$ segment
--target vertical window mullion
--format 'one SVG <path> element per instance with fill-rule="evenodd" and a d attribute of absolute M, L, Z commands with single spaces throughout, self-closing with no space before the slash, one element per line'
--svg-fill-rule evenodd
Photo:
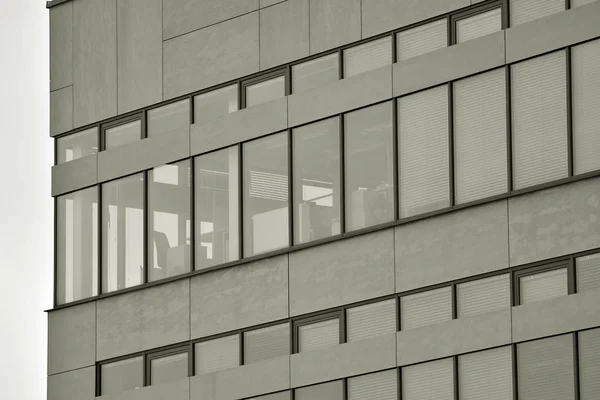
<path fill-rule="evenodd" d="M 190 192 L 190 237 L 190 267 L 190 271 L 188 272 L 193 272 L 196 268 L 196 264 L 195 260 L 196 256 L 196 250 L 195 246 L 196 240 L 196 217 L 195 219 L 196 210 L 195 199 L 196 201 L 195 190 L 195 158 L 190 156 L 189 161 L 188 177 Z M 193 105 L 191 108 L 193 115 Z"/>
<path fill-rule="evenodd" d="M 579 332 L 575 332 L 573 335 L 573 360 L 574 372 L 573 370 L 574 376 L 574 392 L 575 390 L 574 396 L 575 400 L 580 400 L 580 382 L 579 359 Z"/>
<path fill-rule="evenodd" d="M 150 236 L 148 231 L 149 229 L 149 220 L 148 203 L 149 205 L 148 196 L 149 192 L 148 188 L 149 184 L 148 179 L 148 170 L 143 172 L 143 179 L 144 183 L 143 190 L 143 233 L 144 237 L 143 241 L 144 245 L 143 246 L 143 278 L 142 285 L 148 282 L 149 273 L 148 258 L 148 249 L 151 248 L 150 244 L 148 243 Z"/>
<path fill-rule="evenodd" d="M 398 134 L 398 99 L 394 98 L 392 102 L 392 141 L 393 145 L 392 156 L 393 167 L 392 171 L 393 175 L 394 204 L 393 209 L 393 220 L 400 220 L 400 196 L 398 195 L 400 191 L 399 167 L 399 156 L 398 145 L 399 141 Z"/>
<path fill-rule="evenodd" d="M 238 239 L 239 247 L 238 251 L 240 260 L 244 258 L 245 253 L 244 232 L 244 208 L 243 204 L 244 198 L 244 187 L 243 183 L 244 179 L 243 159 L 243 143 L 240 143 L 237 145 L 238 149 L 238 218 Z M 238 96 L 238 102 L 240 101 Z"/>
<path fill-rule="evenodd" d="M 453 118 L 454 110 L 454 101 L 453 97 L 454 87 L 454 83 L 450 82 L 448 85 L 448 138 L 449 164 L 449 203 L 450 207 L 455 206 L 455 187 L 454 156 L 454 116 Z"/>
<path fill-rule="evenodd" d="M 294 158 L 293 153 L 293 132 L 291 128 L 288 131 L 288 199 L 288 224 L 289 246 L 293 246 L 295 242 L 294 232 L 295 226 L 294 222 L 295 218 L 294 187 L 296 183 L 294 177 L 294 171 L 293 164 Z"/>
<path fill-rule="evenodd" d="M 339 121 L 339 180 L 340 194 L 339 192 L 340 200 L 339 204 L 340 210 L 340 233 L 343 234 L 346 232 L 346 202 L 345 185 L 346 187 L 345 176 L 346 167 L 345 158 L 345 137 L 344 133 L 345 129 L 345 114 L 341 114 L 341 115 L 337 117 Z"/>
<path fill-rule="evenodd" d="M 506 108 L 507 106 L 506 115 L 506 137 L 507 143 L 506 147 L 507 151 L 507 190 L 510 194 L 513 190 L 513 161 L 512 120 L 512 112 L 511 89 L 512 88 L 511 81 L 511 67 L 505 67 L 505 71 L 506 75 L 505 79 L 506 81 Z"/>
<path fill-rule="evenodd" d="M 573 136 L 573 109 L 572 100 L 573 96 L 572 91 L 573 91 L 572 84 L 572 62 L 571 49 L 569 46 L 566 50 L 565 58 L 566 60 L 566 95 L 567 117 L 567 138 L 568 160 L 568 176 L 571 177 L 574 175 L 574 159 Z M 566 0 L 568 9 L 568 4 L 569 0 Z"/>

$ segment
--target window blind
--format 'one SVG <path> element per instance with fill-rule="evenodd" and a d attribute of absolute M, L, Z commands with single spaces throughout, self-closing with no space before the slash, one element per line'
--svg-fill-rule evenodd
<path fill-rule="evenodd" d="M 347 323 L 347 341 L 353 341 L 363 339 L 394 332 L 396 331 L 396 308 L 395 299 L 384 301 L 348 309 L 346 317 Z"/>
<path fill-rule="evenodd" d="M 344 51 L 344 76 L 349 77 L 370 71 L 388 65 L 392 65 L 392 54 L 391 37 L 387 36 L 386 37 L 357 46 L 348 49 Z"/>
<path fill-rule="evenodd" d="M 273 326 L 251 331 L 244 334 L 244 363 L 247 364 L 290 354 L 290 334 L 289 323 Z"/>
<path fill-rule="evenodd" d="M 565 0 L 510 0 L 510 14 L 511 26 L 515 26 L 527 22 L 540 18 L 565 10 Z"/>
<path fill-rule="evenodd" d="M 512 113 L 513 135 L 514 189 L 519 189 L 566 177 L 568 172 L 567 124 L 566 85 L 566 69 L 565 50 L 516 64 L 512 68 Z"/>
<path fill-rule="evenodd" d="M 453 360 L 449 358 L 441 360 L 419 364 L 412 366 L 402 368 L 402 400 L 454 400 Z"/>
<path fill-rule="evenodd" d="M 519 400 L 567 400 L 574 399 L 574 371 L 573 340 L 572 335 L 564 335 L 545 339 L 523 343 L 517 345 L 518 371 L 518 392 Z"/>
<path fill-rule="evenodd" d="M 500 7 L 492 10 L 466 18 L 457 21 L 456 26 L 457 33 L 456 40 L 458 44 L 466 41 L 475 39 L 502 30 L 502 11 Z"/>
<path fill-rule="evenodd" d="M 581 400 L 597 400 L 600 396 L 600 329 L 594 329 L 579 333 L 579 366 L 580 396 Z"/>
<path fill-rule="evenodd" d="M 527 304 L 533 302 L 545 300 L 568 295 L 568 274 L 566 268 L 559 269 L 532 275 L 524 276 L 519 279 L 520 291 L 520 304 Z"/>
<path fill-rule="evenodd" d="M 343 400 L 343 384 L 341 380 L 332 382 L 296 389 L 294 399 L 297 400 Z"/>
<path fill-rule="evenodd" d="M 398 102 L 398 118 L 399 136 L 398 145 L 400 185 L 399 190 L 400 212 L 401 217 L 408 217 L 443 208 L 449 206 L 449 174 L 448 87 L 445 85 L 400 98 Z"/>
<path fill-rule="evenodd" d="M 198 375 L 231 368 L 239 366 L 240 357 L 239 356 L 239 335 L 233 335 L 227 337 L 201 342 L 195 344 L 195 373 Z"/>
<path fill-rule="evenodd" d="M 509 346 L 500 348 L 459 356 L 458 361 L 459 392 L 461 400 L 500 400 L 511 399 L 513 395 L 513 390 L 512 383 L 513 379 L 512 368 L 512 351 Z"/>
<path fill-rule="evenodd" d="M 360 376 L 348 379 L 348 400 L 397 400 L 397 395 L 398 384 L 397 381 L 397 372 L 395 369 L 387 371 Z"/>
<path fill-rule="evenodd" d="M 152 359 L 150 363 L 151 380 L 151 384 L 154 385 L 188 377 L 189 368 L 188 361 L 188 352 Z"/>
<path fill-rule="evenodd" d="M 314 350 L 330 346 L 336 345 L 340 343 L 339 324 L 339 318 L 329 320 L 306 325 L 301 325 L 298 330 L 298 343 L 300 352 Z"/>
<path fill-rule="evenodd" d="M 452 287 L 443 288 L 415 294 L 401 297 L 400 299 L 401 309 L 401 330 L 408 330 L 451 320 L 452 318 Z"/>
<path fill-rule="evenodd" d="M 295 93 L 324 86 L 339 79 L 339 58 L 338 53 L 334 53 L 300 64 L 292 66 L 292 92 Z"/>
<path fill-rule="evenodd" d="M 457 305 L 458 317 L 468 317 L 477 315 L 502 309 L 510 308 L 511 304 L 510 297 L 510 274 L 503 274 L 505 275 L 496 276 L 464 283 L 457 285 Z"/>
<path fill-rule="evenodd" d="M 600 40 L 596 40 L 573 47 L 571 52 L 572 60 L 571 68 L 572 78 L 573 143 L 574 149 L 574 173 L 579 174 L 600 169 L 600 111 L 600 67 Z"/>
<path fill-rule="evenodd" d="M 142 356 L 105 364 L 101 365 L 101 386 L 100 388 L 102 396 L 112 394 L 116 394 L 142 387 L 144 384 L 144 361 Z"/>
<path fill-rule="evenodd" d="M 576 276 L 577 292 L 591 290 L 600 288 L 600 253 L 581 257 L 576 259 Z"/>
<path fill-rule="evenodd" d="M 459 81 L 454 85 L 454 132 L 455 194 L 457 203 L 465 203 L 507 192 L 507 173 L 506 90 L 505 70 L 502 68 L 470 78 Z"/>
<path fill-rule="evenodd" d="M 571 8 L 573 8 L 592 3 L 597 1 L 599 0 L 571 0 Z"/>
<path fill-rule="evenodd" d="M 443 48 L 447 47 L 448 41 L 448 36 L 447 19 L 445 18 L 439 20 L 410 29 L 398 33 L 396 38 L 397 44 L 397 60 L 401 61 Z"/>

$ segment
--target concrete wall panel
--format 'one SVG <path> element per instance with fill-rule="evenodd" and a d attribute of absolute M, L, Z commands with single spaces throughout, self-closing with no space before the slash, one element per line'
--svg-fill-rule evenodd
<path fill-rule="evenodd" d="M 50 93 L 50 136 L 54 136 L 68 131 L 73 129 L 73 86 L 69 86 Z"/>
<path fill-rule="evenodd" d="M 81 189 L 93 185 L 97 183 L 97 155 L 96 154 L 58 165 L 52 167 L 52 196 L 60 195 L 72 191 Z"/>
<path fill-rule="evenodd" d="M 50 9 L 50 89 L 51 91 L 72 85 L 73 81 L 72 49 L 73 37 L 73 2 L 68 2 Z"/>
<path fill-rule="evenodd" d="M 47 400 L 94 400 L 96 383 L 95 366 L 75 370 L 55 375 L 49 376 L 47 382 Z"/>
<path fill-rule="evenodd" d="M 96 398 L 102 400 L 166 400 L 190 400 L 190 378 L 182 379 L 161 384 L 148 386 L 134 390 L 127 391 L 119 394 L 103 396 Z"/>
<path fill-rule="evenodd" d="M 263 8 L 268 7 L 272 5 L 277 4 L 284 1 L 288 1 L 286 0 L 260 0 L 260 8 Z"/>
<path fill-rule="evenodd" d="M 310 0 L 310 53 L 314 54 L 361 39 L 361 0 Z"/>

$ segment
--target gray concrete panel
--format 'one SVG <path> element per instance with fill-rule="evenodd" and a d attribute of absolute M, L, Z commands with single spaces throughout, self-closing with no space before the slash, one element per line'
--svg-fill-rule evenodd
<path fill-rule="evenodd" d="M 394 96 L 399 96 L 491 69 L 505 64 L 504 37 L 504 32 L 498 32 L 476 39 L 428 53 L 396 63 L 393 67 L 393 90 Z"/>
<path fill-rule="evenodd" d="M 73 129 L 73 86 L 69 86 L 50 93 L 50 136 L 54 136 L 68 131 Z"/>
<path fill-rule="evenodd" d="M 260 66 L 261 70 L 266 69 L 294 60 L 304 57 L 309 55 L 309 0 L 290 0 L 265 9 L 260 11 Z"/>
<path fill-rule="evenodd" d="M 137 172 L 190 156 L 189 155 L 189 132 L 177 132 L 167 135 L 162 135 L 152 138 L 148 138 L 98 153 L 98 181 L 102 182 Z"/>
<path fill-rule="evenodd" d="M 396 290 L 400 292 L 501 269 L 508 268 L 508 222 L 506 201 L 500 201 L 475 207 L 408 224 L 397 227 L 395 237 L 396 249 L 395 256 L 396 278 Z"/>
<path fill-rule="evenodd" d="M 72 85 L 73 81 L 72 49 L 73 33 L 73 2 L 69 2 L 50 9 L 50 89 L 51 91 Z"/>
<path fill-rule="evenodd" d="M 93 366 L 85 368 L 79 369 L 47 377 L 47 400 L 92 400 L 95 396 L 95 388 L 96 380 L 95 372 L 96 368 Z"/>
<path fill-rule="evenodd" d="M 600 325 L 600 290 L 594 290 L 571 295 L 514 307 L 512 311 L 512 327 L 513 341 L 517 342 L 595 327 Z"/>
<path fill-rule="evenodd" d="M 69 192 L 91 186 L 97 183 L 97 154 L 95 154 L 61 164 L 52 167 L 52 196 L 57 196 Z"/>
<path fill-rule="evenodd" d="M 256 10 L 259 8 L 259 0 L 164 0 L 163 25 L 163 38 L 166 40 L 181 35 L 243 15 Z"/>
<path fill-rule="evenodd" d="M 189 311 L 190 303 L 189 280 L 186 279 L 104 299 L 98 301 L 97 320 L 97 361 L 184 341 L 190 339 Z"/>
<path fill-rule="evenodd" d="M 397 332 L 397 354 L 398 366 L 408 365 L 414 363 L 432 360 L 458 354 L 486 349 L 511 343 L 511 309 L 507 309 L 470 317 L 462 318 L 406 331 Z"/>
<path fill-rule="evenodd" d="M 522 24 L 506 30 L 506 60 L 510 63 L 594 38 L 600 36 L 600 1 L 587 5 Z"/>
<path fill-rule="evenodd" d="M 162 17 L 162 0 L 118 0 L 118 112 L 123 113 L 162 101 L 162 33 L 161 29 Z"/>
<path fill-rule="evenodd" d="M 251 107 L 191 126 L 191 154 L 195 155 L 210 151 L 275 132 L 287 129 L 288 111 L 288 96 L 276 100 Z"/>
<path fill-rule="evenodd" d="M 359 40 L 361 39 L 361 0 L 310 0 L 310 51 L 312 55 L 326 50 Z"/>
<path fill-rule="evenodd" d="M 600 247 L 600 179 L 595 178 L 553 188 L 509 199 L 510 243 L 510 265 L 514 266 L 590 249 Z"/>
<path fill-rule="evenodd" d="M 88 366 L 95 365 L 96 319 L 96 302 L 91 302 L 84 304 L 49 312 L 48 317 L 48 374 L 50 375 Z"/>
<path fill-rule="evenodd" d="M 320 88 L 303 92 L 289 96 L 288 103 L 289 125 L 294 126 L 357 108 L 387 99 L 392 98 L 392 79 L 391 66 L 386 66 L 378 69 L 338 81 Z"/>
<path fill-rule="evenodd" d="M 272 5 L 277 4 L 284 1 L 288 1 L 286 0 L 260 0 L 260 8 L 263 8 L 268 7 Z"/>
<path fill-rule="evenodd" d="M 288 317 L 288 255 L 283 255 L 247 264 L 203 274 L 192 278 L 191 285 L 191 326 L 192 338 L 197 338 L 281 319 Z"/>
<path fill-rule="evenodd" d="M 117 111 L 117 51 L 116 0 L 78 0 L 73 3 L 74 22 L 73 31 L 73 72 L 74 126 L 77 127 L 116 115 Z"/>
<path fill-rule="evenodd" d="M 388 229 L 295 252 L 290 254 L 290 311 L 293 316 L 394 293 L 394 248 L 393 229 Z"/>
<path fill-rule="evenodd" d="M 213 400 L 234 400 L 289 389 L 290 385 L 290 368 L 289 355 L 246 365 L 231 369 L 193 377 L 190 382 L 192 399 Z"/>
<path fill-rule="evenodd" d="M 470 0 L 362 0 L 362 36 L 364 38 L 422 21 L 427 19 L 465 7 L 470 5 Z"/>
<path fill-rule="evenodd" d="M 259 12 L 255 12 L 224 22 L 164 42 L 164 90 L 163 95 L 165 99 L 171 98 L 247 75 L 259 71 Z"/>
<path fill-rule="evenodd" d="M 290 357 L 291 367 L 291 381 L 292 387 L 297 387 L 371 372 L 396 367 L 396 341 L 395 332 L 371 338 L 350 342 L 322 349 L 294 354 Z"/>
<path fill-rule="evenodd" d="M 134 390 L 132 390 L 117 394 L 98 397 L 95 399 L 106 400 L 179 400 L 190 400 L 190 377 L 178 380 L 144 387 Z"/>

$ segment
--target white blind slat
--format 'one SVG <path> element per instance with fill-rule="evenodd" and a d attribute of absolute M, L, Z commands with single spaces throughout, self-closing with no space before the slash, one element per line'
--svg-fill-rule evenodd
<path fill-rule="evenodd" d="M 504 347 L 496 349 L 468 354 L 459 357 L 458 362 L 459 392 L 461 400 L 502 400 L 511 399 L 513 394 L 512 380 L 512 351 L 510 347 Z"/>
<path fill-rule="evenodd" d="M 370 71 L 387 65 L 391 65 L 392 61 L 392 54 L 391 37 L 387 36 L 383 38 L 350 48 L 344 51 L 344 76 L 349 77 Z"/>
<path fill-rule="evenodd" d="M 454 400 L 453 360 L 450 358 L 431 362 L 424 363 L 402 368 L 402 400 Z"/>
<path fill-rule="evenodd" d="M 590 4 L 599 0 L 571 0 L 571 8 L 575 8 L 583 5 Z"/>
<path fill-rule="evenodd" d="M 388 301 L 379 302 L 358 307 L 351 308 L 347 310 L 347 340 L 350 341 L 358 340 L 394 332 L 396 331 L 396 311 L 395 300 L 386 300 Z"/>
<path fill-rule="evenodd" d="M 401 218 L 420 214 L 449 206 L 448 96 L 448 87 L 445 85 L 400 98 L 398 102 L 398 111 L 399 137 L 398 144 L 400 185 L 399 190 L 400 210 Z"/>
<path fill-rule="evenodd" d="M 451 320 L 452 318 L 452 287 L 442 288 L 415 294 L 401 297 L 400 301 L 401 307 L 401 330 L 408 330 Z"/>
<path fill-rule="evenodd" d="M 292 66 L 292 92 L 295 93 L 324 86 L 339 79 L 339 57 L 337 52 L 317 59 L 308 61 L 304 63 Z"/>
<path fill-rule="evenodd" d="M 457 305 L 458 317 L 468 317 L 511 307 L 510 296 L 510 274 L 503 274 L 505 275 L 496 276 L 464 283 L 457 285 Z"/>
<path fill-rule="evenodd" d="M 518 390 L 519 400 L 574 400 L 574 371 L 573 340 L 572 335 L 564 335 L 555 337 L 523 343 L 517 345 L 518 369 Z"/>
<path fill-rule="evenodd" d="M 311 386 L 300 388 L 295 390 L 294 400 L 342 400 L 343 396 L 343 385 L 342 381 L 334 381 L 328 383 Z"/>
<path fill-rule="evenodd" d="M 507 192 L 507 175 L 506 98 L 506 90 L 505 69 L 499 69 L 457 82 L 454 87 L 454 124 L 456 201 L 460 204 Z"/>
<path fill-rule="evenodd" d="M 514 182 L 515 190 L 567 177 L 568 171 L 567 122 L 566 87 L 566 63 L 564 50 L 513 65 L 512 68 L 512 112 L 513 134 Z"/>
<path fill-rule="evenodd" d="M 299 351 L 309 351 L 319 349 L 325 347 L 336 345 L 340 343 L 339 332 L 339 318 L 329 320 L 306 325 L 301 325 L 299 328 Z"/>
<path fill-rule="evenodd" d="M 289 323 L 280 325 L 270 326 L 265 328 L 259 329 L 244 333 L 244 363 L 247 364 L 290 354 L 290 332 Z"/>
<path fill-rule="evenodd" d="M 576 261 L 576 274 L 577 292 L 596 289 L 600 288 L 600 253 L 577 258 Z"/>
<path fill-rule="evenodd" d="M 573 134 L 574 156 L 574 174 L 580 174 L 600 169 L 600 67 L 600 39 L 572 47 L 572 62 L 571 66 L 572 76 L 572 82 Z"/>
<path fill-rule="evenodd" d="M 520 293 L 520 304 L 527 304 L 533 302 L 555 298 L 568 295 L 568 276 L 567 269 L 565 268 L 522 277 L 519 279 Z"/>
<path fill-rule="evenodd" d="M 579 333 L 579 362 L 580 384 L 580 398 L 583 400 L 595 400 L 600 399 L 600 329 L 594 329 Z"/>
<path fill-rule="evenodd" d="M 201 342 L 195 344 L 195 370 L 196 374 L 203 374 L 216 371 L 232 368 L 239 366 L 239 335 L 233 335 L 227 337 Z"/>
<path fill-rule="evenodd" d="M 511 26 L 514 26 L 553 14 L 565 10 L 565 0 L 510 0 L 510 8 L 509 6 L 510 14 Z"/>
<path fill-rule="evenodd" d="M 447 25 L 447 21 L 446 18 L 397 33 L 397 55 L 398 61 L 402 61 L 417 56 L 446 47 L 448 42 L 447 35 L 448 30 Z"/>
<path fill-rule="evenodd" d="M 382 372 L 360 376 L 348 379 L 348 400 L 397 400 L 397 390 L 398 386 L 397 381 L 397 376 L 396 369 Z"/>
<path fill-rule="evenodd" d="M 502 30 L 502 11 L 500 7 L 468 18 L 462 19 L 457 21 L 457 43 L 461 43 L 466 41 L 475 39 Z"/>
<path fill-rule="evenodd" d="M 144 360 L 141 356 L 101 365 L 101 385 L 100 389 L 103 396 L 113 394 L 121 393 L 130 390 L 141 388 L 144 384 Z"/>

